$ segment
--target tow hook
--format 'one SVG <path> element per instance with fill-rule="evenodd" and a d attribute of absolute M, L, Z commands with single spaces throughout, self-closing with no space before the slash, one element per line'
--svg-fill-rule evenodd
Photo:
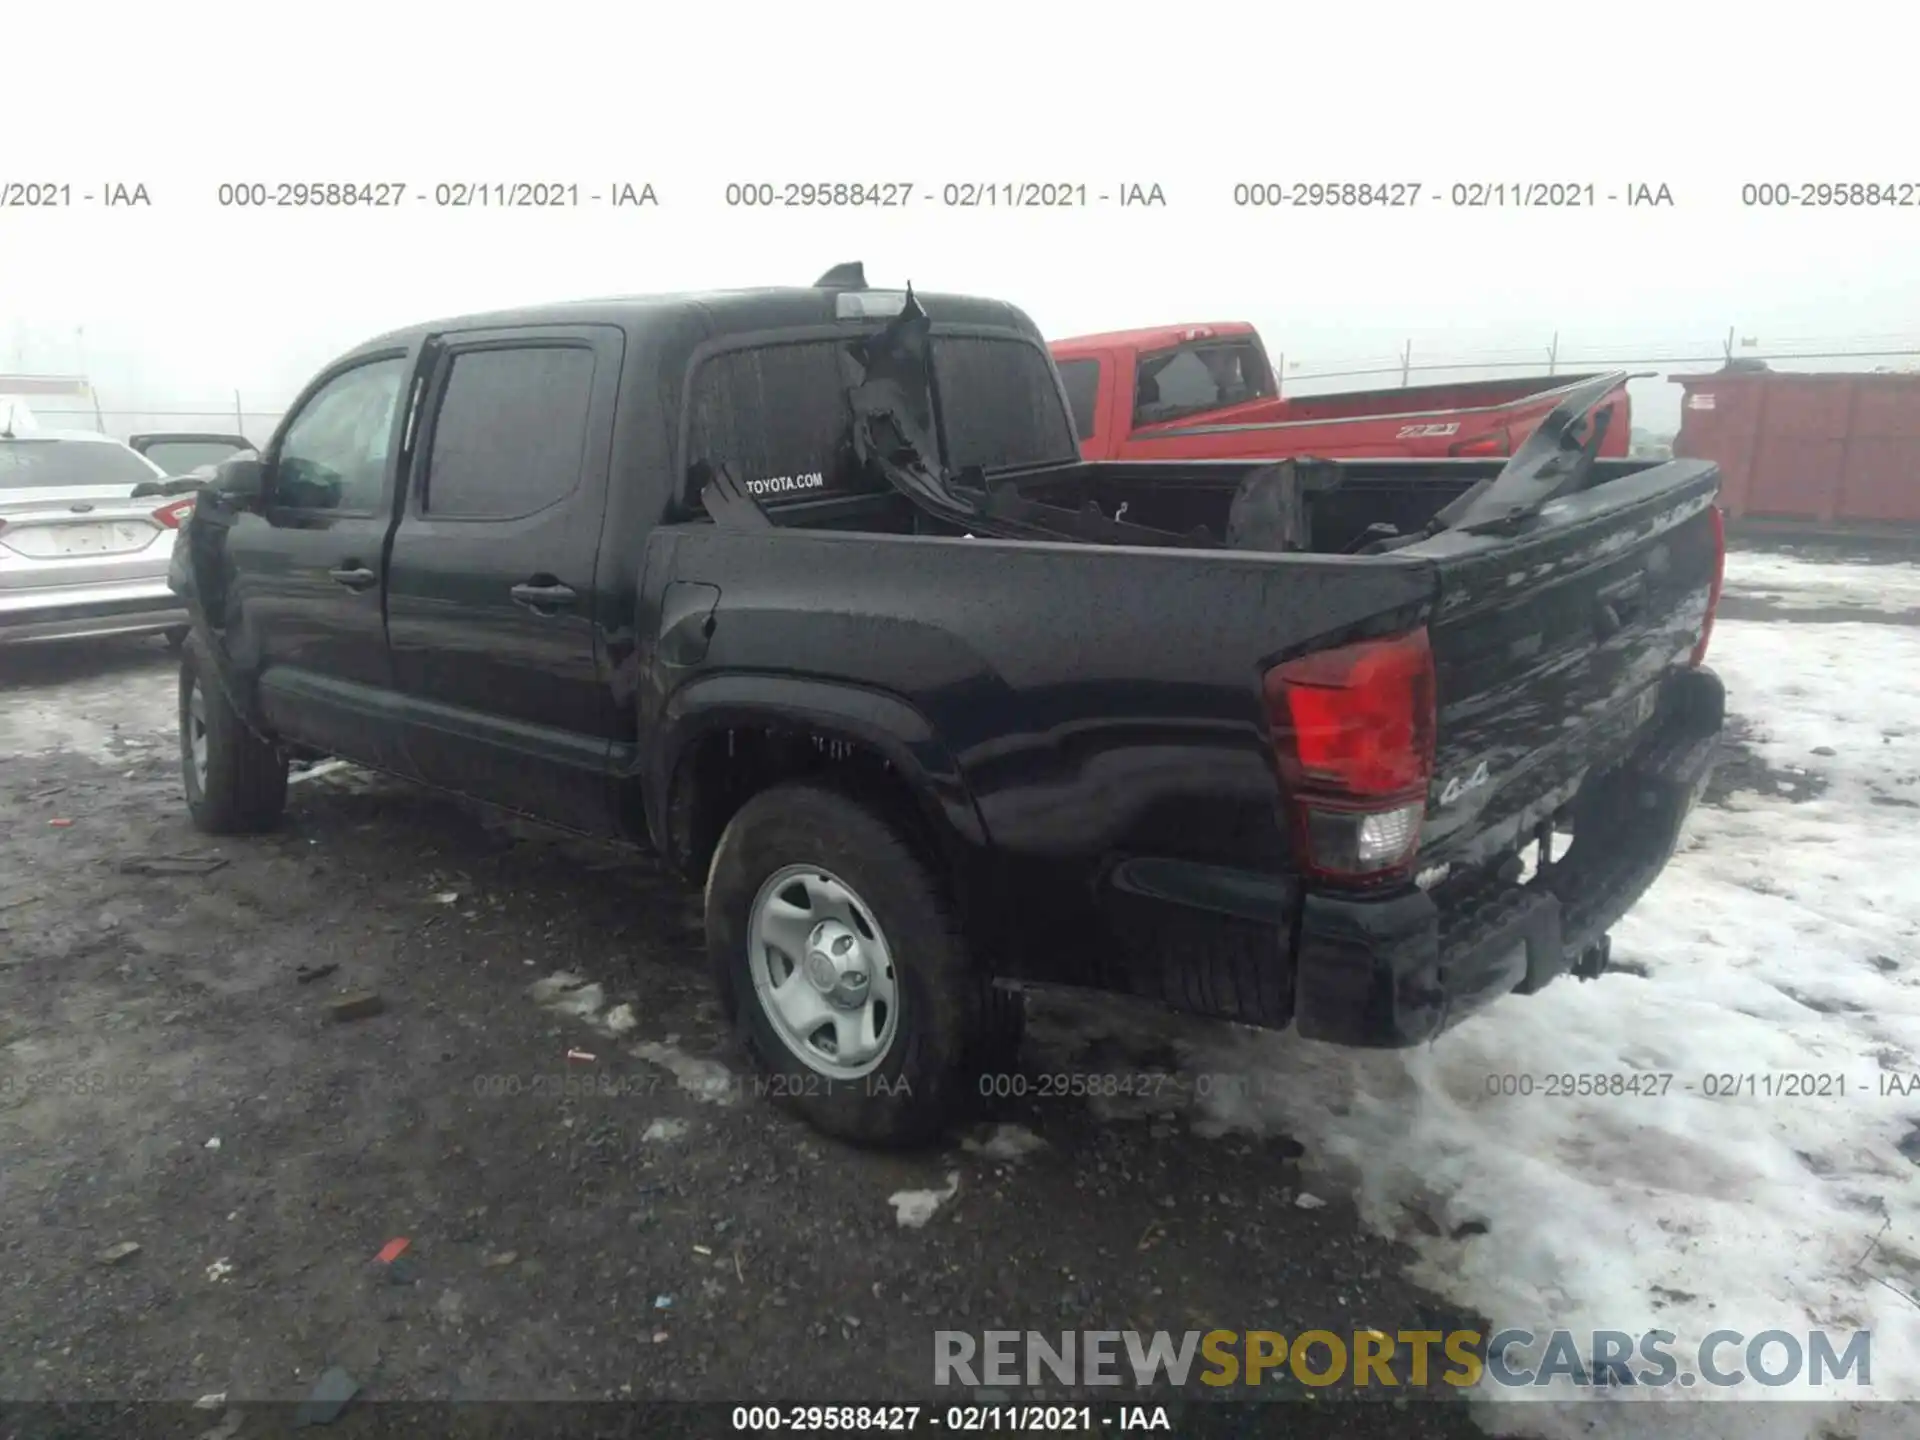
<path fill-rule="evenodd" d="M 1611 934 L 1604 936 L 1584 950 L 1572 969 L 1573 976 L 1582 981 L 1598 979 L 1610 965 Z"/>

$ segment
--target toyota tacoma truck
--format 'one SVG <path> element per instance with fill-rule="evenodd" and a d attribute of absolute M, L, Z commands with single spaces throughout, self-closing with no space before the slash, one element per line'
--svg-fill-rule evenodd
<path fill-rule="evenodd" d="M 313 379 L 262 453 L 222 463 L 175 548 L 173 582 L 194 618 L 178 686 L 182 773 L 193 822 L 221 835 L 272 827 L 286 803 L 289 758 L 330 754 L 584 834 L 647 847 L 704 894 L 707 945 L 717 993 L 769 1088 L 828 1134 L 898 1145 L 933 1137 L 1018 1044 L 1023 985 L 1045 981 L 1134 993 L 1184 1010 L 1352 1047 L 1420 1044 L 1498 997 L 1606 968 L 1608 929 L 1662 870 L 1711 763 L 1725 698 L 1705 654 L 1723 565 L 1715 467 L 1599 459 L 1589 413 L 1606 384 L 1569 396 L 1509 460 L 1084 463 L 1058 371 L 1027 315 L 999 301 L 871 289 L 854 265 L 804 287 L 554 305 L 419 325 L 365 343 Z"/>
<path fill-rule="evenodd" d="M 1593 375 L 1521 377 L 1282 398 L 1274 369 L 1255 327 L 1243 322 L 1169 326 L 1056 340 L 1050 347 L 1066 385 L 1084 460 L 1275 459 L 1292 456 L 1445 458 L 1509 456 L 1567 396 L 1593 383 Z M 1591 410 L 1603 431 L 1597 453 L 1603 458 L 1624 458 L 1630 449 L 1630 406 L 1624 373 Z"/>

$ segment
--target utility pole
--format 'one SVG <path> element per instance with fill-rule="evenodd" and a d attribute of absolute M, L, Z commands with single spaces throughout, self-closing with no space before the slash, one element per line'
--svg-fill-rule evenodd
<path fill-rule="evenodd" d="M 1551 377 L 1556 373 L 1558 340 L 1558 332 L 1555 331 L 1548 352 L 1548 373 Z"/>
<path fill-rule="evenodd" d="M 1285 367 L 1285 355 L 1283 350 L 1277 355 L 1274 369 L 1275 389 L 1276 399 L 1283 395 Z"/>
<path fill-rule="evenodd" d="M 1730 326 L 1724 344 L 1724 352 L 1726 362 L 1730 367 L 1736 332 L 1736 327 Z"/>
<path fill-rule="evenodd" d="M 236 434 L 241 436 L 245 434 L 244 417 L 240 392 L 236 389 L 234 394 L 236 425 Z"/>
<path fill-rule="evenodd" d="M 1401 388 L 1406 388 L 1409 382 L 1411 354 L 1411 340 L 1409 337 L 1404 344 L 1401 359 Z"/>

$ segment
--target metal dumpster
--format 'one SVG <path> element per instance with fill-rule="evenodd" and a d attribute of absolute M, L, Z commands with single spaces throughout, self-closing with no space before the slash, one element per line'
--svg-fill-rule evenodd
<path fill-rule="evenodd" d="M 1920 373 L 1796 373 L 1735 369 L 1708 374 L 1669 376 L 1685 390 L 1682 425 L 1673 446 L 1675 456 L 1713 460 L 1723 472 L 1723 503 L 1730 519 L 1748 530 L 1841 534 L 1920 529 Z"/>

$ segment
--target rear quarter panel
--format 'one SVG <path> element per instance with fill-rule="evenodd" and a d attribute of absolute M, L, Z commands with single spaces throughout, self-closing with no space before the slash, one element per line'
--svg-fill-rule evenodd
<path fill-rule="evenodd" d="M 697 671 L 661 681 L 666 686 L 697 685 L 705 674 L 806 676 L 895 696 L 919 714 L 955 764 L 996 852 L 1087 862 L 1119 852 L 1178 855 L 1257 868 L 1284 868 L 1287 860 L 1275 819 L 1276 792 L 1257 683 L 1271 658 L 1390 613 L 1407 620 L 1427 601 L 1433 581 L 1425 566 L 1400 560 L 1249 555 L 787 530 L 748 532 L 692 524 L 656 532 L 645 589 L 654 598 L 671 580 L 705 583 L 721 589 L 709 651 Z M 674 699 L 664 692 L 649 709 L 668 716 Z"/>

